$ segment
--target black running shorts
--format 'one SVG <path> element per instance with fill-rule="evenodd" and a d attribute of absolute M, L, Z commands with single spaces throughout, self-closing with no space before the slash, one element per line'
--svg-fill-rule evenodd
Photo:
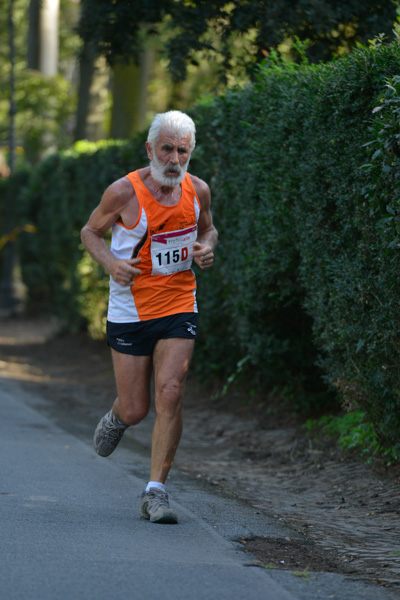
<path fill-rule="evenodd" d="M 126 323 L 115 323 L 107 321 L 107 341 L 109 346 L 120 353 L 136 355 L 151 355 L 158 340 L 176 337 L 194 339 L 196 338 L 198 317 L 197 313 L 179 313 L 179 314 L 158 318 L 140 322 Z"/>

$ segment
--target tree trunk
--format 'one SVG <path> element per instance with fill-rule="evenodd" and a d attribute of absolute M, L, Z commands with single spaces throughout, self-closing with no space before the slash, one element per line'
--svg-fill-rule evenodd
<path fill-rule="evenodd" d="M 143 49 L 139 66 L 133 63 L 125 65 L 121 64 L 116 65 L 113 70 L 113 104 L 111 124 L 111 138 L 127 139 L 146 128 L 147 90 L 154 53 L 153 49 Z"/>
<path fill-rule="evenodd" d="M 106 137 L 104 124 L 107 107 L 107 99 L 109 80 L 109 70 L 103 57 L 95 58 L 94 52 L 90 44 L 85 42 L 79 65 L 80 73 L 76 128 L 75 131 L 75 140 L 86 139 L 90 141 L 97 141 Z"/>
<path fill-rule="evenodd" d="M 27 59 L 27 64 L 28 68 L 40 70 L 44 75 L 51 76 L 56 75 L 58 71 L 59 28 L 59 4 L 60 0 L 30 0 L 29 11 L 28 54 Z"/>
<path fill-rule="evenodd" d="M 39 60 L 40 46 L 39 33 L 40 11 L 41 0 L 30 0 L 29 9 L 29 18 L 28 41 L 27 66 L 30 69 L 39 70 Z"/>
<path fill-rule="evenodd" d="M 40 52 L 39 69 L 44 75 L 53 76 L 57 74 L 58 70 L 59 31 L 59 0 L 41 0 L 40 25 Z"/>
<path fill-rule="evenodd" d="M 0 289 L 0 307 L 7 309 L 11 309 L 16 303 L 15 292 L 13 282 L 13 273 L 15 262 L 15 245 L 13 240 L 8 238 L 10 235 L 14 226 L 14 219 L 12 199 L 9 193 L 6 196 L 5 216 L 4 229 L 2 233 L 8 240 L 4 246 L 2 258 L 2 273 Z M 15 102 L 15 53 L 14 0 L 10 0 L 8 17 L 9 35 L 10 78 L 10 88 L 9 111 L 10 122 L 9 127 L 9 161 L 10 175 L 14 172 L 15 137 L 15 115 L 16 111 Z"/>

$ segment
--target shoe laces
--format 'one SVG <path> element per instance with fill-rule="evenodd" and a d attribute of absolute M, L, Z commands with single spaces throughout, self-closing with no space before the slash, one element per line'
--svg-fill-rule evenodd
<path fill-rule="evenodd" d="M 119 437 L 123 432 L 110 420 L 106 420 L 104 423 L 104 429 L 105 427 L 107 437 L 113 441 Z"/>
<path fill-rule="evenodd" d="M 160 490 L 159 492 L 150 491 L 146 494 L 152 502 L 157 507 L 169 508 L 168 495 Z"/>

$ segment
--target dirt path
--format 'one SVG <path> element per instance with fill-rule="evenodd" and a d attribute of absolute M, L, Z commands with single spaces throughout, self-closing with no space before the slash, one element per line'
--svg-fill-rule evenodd
<path fill-rule="evenodd" d="M 209 395 L 197 388 L 194 381 L 190 381 L 187 390 L 184 415 L 184 435 L 177 455 L 176 466 L 183 471 L 202 478 L 250 503 L 256 511 L 268 513 L 292 528 L 295 534 L 284 541 L 267 539 L 241 540 L 245 549 L 257 554 L 262 563 L 273 568 L 295 569 L 303 573 L 315 570 L 340 572 L 362 577 L 400 591 L 400 468 L 372 469 L 361 462 L 344 456 L 336 447 L 327 443 L 316 445 L 301 426 L 302 422 L 279 411 L 267 417 L 265 404 L 247 407 L 226 396 L 223 402 L 210 401 Z M 56 324 L 42 321 L 14 318 L 0 320 L 0 376 L 20 380 L 23 385 L 96 424 L 103 411 L 108 409 L 115 392 L 110 357 L 105 343 L 92 341 L 81 335 L 52 336 Z M 146 424 L 129 433 L 145 444 L 149 445 L 151 425 L 150 418 Z"/>

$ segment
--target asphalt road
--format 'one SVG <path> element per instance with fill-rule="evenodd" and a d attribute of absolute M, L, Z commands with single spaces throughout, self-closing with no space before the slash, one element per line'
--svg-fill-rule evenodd
<path fill-rule="evenodd" d="M 179 516 L 179 525 L 150 524 L 140 518 L 139 501 L 145 483 L 150 457 L 134 448 L 120 448 L 108 459 L 98 457 L 93 451 L 90 437 L 82 435 L 82 427 L 73 430 L 73 414 L 63 428 L 53 409 L 46 410 L 46 402 L 23 391 L 17 382 L 0 378 L 0 598 L 31 600 L 113 600 L 132 598 L 176 600 L 319 600 L 333 598 L 344 600 L 390 600 L 399 597 L 391 591 L 335 574 L 314 574 L 305 580 L 288 572 L 265 569 L 255 558 L 243 553 L 235 540 L 256 535 L 283 537 L 293 535 L 273 519 L 232 498 L 220 495 L 205 484 L 174 472 L 169 483 L 170 499 Z"/>

